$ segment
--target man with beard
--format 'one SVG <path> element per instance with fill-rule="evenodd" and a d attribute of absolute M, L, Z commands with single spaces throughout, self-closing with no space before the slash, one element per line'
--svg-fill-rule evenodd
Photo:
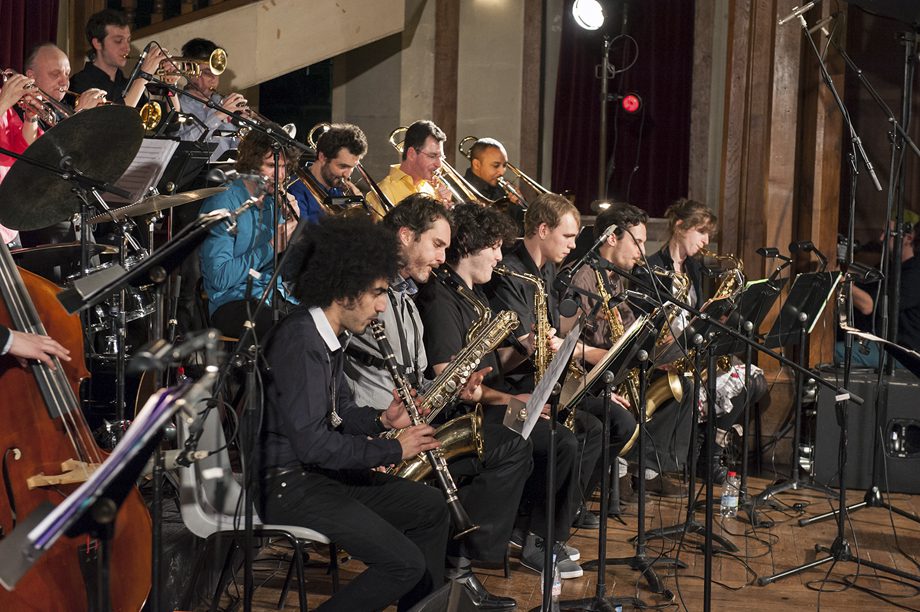
<path fill-rule="evenodd" d="M 373 470 L 439 447 L 432 426 L 412 426 L 405 408 L 392 391 L 386 409 L 380 412 L 356 402 L 349 390 L 344 377 L 344 351 L 351 334 L 363 334 L 371 321 L 388 309 L 387 281 L 396 274 L 398 260 L 391 232 L 364 219 L 330 218 L 308 228 L 304 234 L 305 252 L 293 287 L 300 304 L 272 330 L 265 342 L 265 406 L 255 458 L 258 516 L 274 524 L 300 525 L 320 531 L 368 567 L 336 593 L 317 610 L 381 610 L 398 598 L 398 610 L 407 610 L 443 583 L 443 562 L 450 521 L 443 495 L 437 489 Z M 407 428 L 398 439 L 382 438 L 378 435 L 391 428 Z"/>

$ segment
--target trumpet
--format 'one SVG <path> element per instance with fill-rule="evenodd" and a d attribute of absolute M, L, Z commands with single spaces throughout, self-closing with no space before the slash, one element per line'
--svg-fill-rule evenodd
<path fill-rule="evenodd" d="M 442 155 L 441 166 L 434 174 L 435 181 L 444 185 L 450 192 L 455 203 L 473 203 L 492 206 L 497 203 L 487 198 L 473 186 L 454 168 L 447 161 Z M 388 139 L 390 143 L 401 155 L 404 149 L 404 135 L 408 127 L 401 126 L 392 131 Z"/>
<path fill-rule="evenodd" d="M 161 62 L 154 75 L 160 78 L 178 73 L 188 79 L 200 76 L 205 66 L 215 75 L 220 75 L 226 70 L 228 63 L 228 55 L 226 51 L 219 47 L 212 52 L 207 60 L 177 56 L 170 56 L 159 44 L 154 42 L 161 50 L 165 57 Z M 140 59 L 140 56 L 125 55 L 124 59 Z"/>
<path fill-rule="evenodd" d="M 17 105 L 24 110 L 34 112 L 44 124 L 52 128 L 59 120 L 68 118 L 74 114 L 76 110 L 57 100 L 33 83 L 25 88 L 41 106 L 37 107 L 21 98 Z M 19 73 L 11 69 L 6 69 L 1 72 L 4 85 L 11 78 Z M 65 89 L 63 94 L 78 97 L 79 94 Z"/>

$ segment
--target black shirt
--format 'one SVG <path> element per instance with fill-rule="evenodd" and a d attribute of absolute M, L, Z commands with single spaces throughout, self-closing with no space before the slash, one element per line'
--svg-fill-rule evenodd
<path fill-rule="evenodd" d="M 519 236 L 523 236 L 523 231 L 525 210 L 521 205 L 512 203 L 508 198 L 504 190 L 498 186 L 493 186 L 478 176 L 474 174 L 471 168 L 468 168 L 464 174 L 464 178 L 485 197 L 493 201 L 499 209 L 510 217 L 517 227 Z"/>
<path fill-rule="evenodd" d="M 457 293 L 435 279 L 420 287 L 416 302 L 425 329 L 424 342 L 430 370 L 433 365 L 450 362 L 453 356 L 459 353 L 466 344 L 466 333 L 478 319 L 475 309 Z M 504 392 L 509 392 L 497 358 L 493 351 L 483 356 L 477 369 L 488 367 L 493 368 L 483 381 L 486 386 Z M 488 300 L 481 288 L 477 286 L 471 290 L 484 304 L 488 304 Z M 446 271 L 459 283 L 465 283 L 448 265 L 441 268 Z M 433 371 L 429 371 L 429 377 L 434 378 Z"/>
<path fill-rule="evenodd" d="M 534 307 L 536 288 L 533 283 L 500 275 L 494 275 L 492 280 L 486 287 L 486 294 L 494 311 L 511 310 L 518 314 L 520 326 L 513 333 L 519 337 L 530 333 L 536 322 Z M 559 329 L 558 297 L 553 288 L 553 282 L 557 273 L 557 264 L 546 262 L 541 269 L 537 268 L 523 241 L 518 241 L 503 257 L 502 265 L 509 270 L 533 275 L 543 280 L 546 296 L 548 320 L 552 327 Z M 514 388 L 516 393 L 531 392 L 534 385 L 532 361 L 527 360 L 506 374 L 506 380 Z"/>
<path fill-rule="evenodd" d="M 696 298 L 690 305 L 698 309 L 703 304 L 702 271 L 702 263 L 696 257 L 687 257 L 683 263 L 683 272 L 688 275 Z M 653 268 L 657 266 L 668 271 L 675 271 L 674 262 L 667 243 L 657 252 L 648 257 L 648 264 Z M 655 279 L 670 295 L 672 288 L 672 281 L 655 275 Z M 647 273 L 641 265 L 635 269 L 643 278 L 647 278 Z"/>
<path fill-rule="evenodd" d="M 332 470 L 365 469 L 399 462 L 403 454 L 399 441 L 375 437 L 381 432 L 374 408 L 356 405 L 345 380 L 343 348 L 333 349 L 322 335 L 310 309 L 299 307 L 274 327 L 266 342 L 265 357 L 270 369 L 263 377 L 265 388 L 265 402 L 258 455 L 256 459 L 258 474 L 270 468 L 315 467 Z M 343 421 L 339 428 L 333 428 L 329 418 L 335 393 L 336 412 Z M 320 310 L 318 316 L 326 318 Z"/>
<path fill-rule="evenodd" d="M 114 82 L 106 73 L 91 62 L 87 62 L 82 70 L 71 77 L 70 89 L 75 93 L 80 94 L 89 89 L 94 88 L 102 89 L 106 92 L 108 100 L 114 103 L 121 104 L 125 103 L 122 93 L 129 82 L 120 69 L 116 70 Z"/>

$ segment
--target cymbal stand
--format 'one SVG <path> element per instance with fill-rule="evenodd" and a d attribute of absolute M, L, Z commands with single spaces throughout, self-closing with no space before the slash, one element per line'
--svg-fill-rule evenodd
<path fill-rule="evenodd" d="M 642 537 L 646 539 L 669 538 L 676 538 L 691 533 L 699 535 L 706 535 L 706 528 L 695 519 L 696 473 L 696 466 L 701 448 L 697 450 L 697 437 L 695 429 L 698 421 L 698 412 L 700 403 L 701 389 L 700 375 L 693 377 L 693 388 L 691 396 L 691 430 L 688 455 L 688 495 L 686 517 L 683 523 L 651 530 L 644 533 Z M 697 334 L 691 339 L 696 348 L 694 352 L 694 372 L 700 372 L 700 348 L 703 342 L 701 334 Z M 739 550 L 734 543 L 718 534 L 714 534 L 712 538 L 724 551 L 735 552 Z M 640 468 L 639 486 L 644 488 L 644 464 Z M 640 492 L 639 497 L 639 508 L 644 506 L 644 496 Z"/>
<path fill-rule="evenodd" d="M 673 600 L 673 593 L 663 585 L 661 580 L 655 571 L 654 565 L 686 567 L 682 562 L 665 557 L 649 558 L 646 552 L 645 521 L 645 428 L 647 423 L 646 404 L 647 376 L 649 365 L 649 355 L 644 349 L 638 352 L 639 395 L 637 408 L 639 413 L 638 455 L 639 467 L 637 534 L 635 541 L 635 554 L 629 557 L 615 558 L 605 558 L 606 543 L 606 509 L 608 494 L 606 484 L 611 478 L 607 473 L 609 449 L 605 443 L 603 455 L 604 465 L 602 485 L 601 512 L 602 517 L 598 560 L 583 564 L 584 569 L 598 568 L 598 590 L 596 598 L 588 601 L 593 603 L 595 607 L 583 608 L 590 610 L 612 610 L 611 602 L 603 597 L 603 584 L 606 564 L 617 565 L 625 565 L 634 570 L 640 572 L 647 582 L 651 591 L 661 594 L 669 600 Z M 604 427 L 606 435 L 609 427 L 609 399 L 612 392 L 612 385 L 608 384 L 604 391 L 605 409 Z M 619 602 L 642 608 L 649 607 L 636 597 L 618 598 Z"/>

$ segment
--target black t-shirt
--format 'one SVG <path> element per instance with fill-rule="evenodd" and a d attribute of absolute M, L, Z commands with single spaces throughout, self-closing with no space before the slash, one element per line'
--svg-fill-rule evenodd
<path fill-rule="evenodd" d="M 433 365 L 449 362 L 466 344 L 466 333 L 478 318 L 475 309 L 457 293 L 435 279 L 421 286 L 416 297 L 416 303 L 425 329 L 424 342 L 429 365 L 429 378 L 435 378 L 431 369 Z M 483 356 L 477 369 L 492 367 L 492 372 L 483 380 L 486 386 L 504 392 L 509 392 L 497 358 L 493 351 Z M 487 298 L 479 287 L 474 287 L 473 292 L 484 304 L 488 304 Z M 447 265 L 442 268 L 459 282 L 464 283 Z"/>
<path fill-rule="evenodd" d="M 124 104 L 124 98 L 122 94 L 129 81 L 120 70 L 116 70 L 114 82 L 107 74 L 91 62 L 87 62 L 82 70 L 71 77 L 70 89 L 75 93 L 80 94 L 89 89 L 96 88 L 106 91 L 107 99 L 113 103 Z"/>

